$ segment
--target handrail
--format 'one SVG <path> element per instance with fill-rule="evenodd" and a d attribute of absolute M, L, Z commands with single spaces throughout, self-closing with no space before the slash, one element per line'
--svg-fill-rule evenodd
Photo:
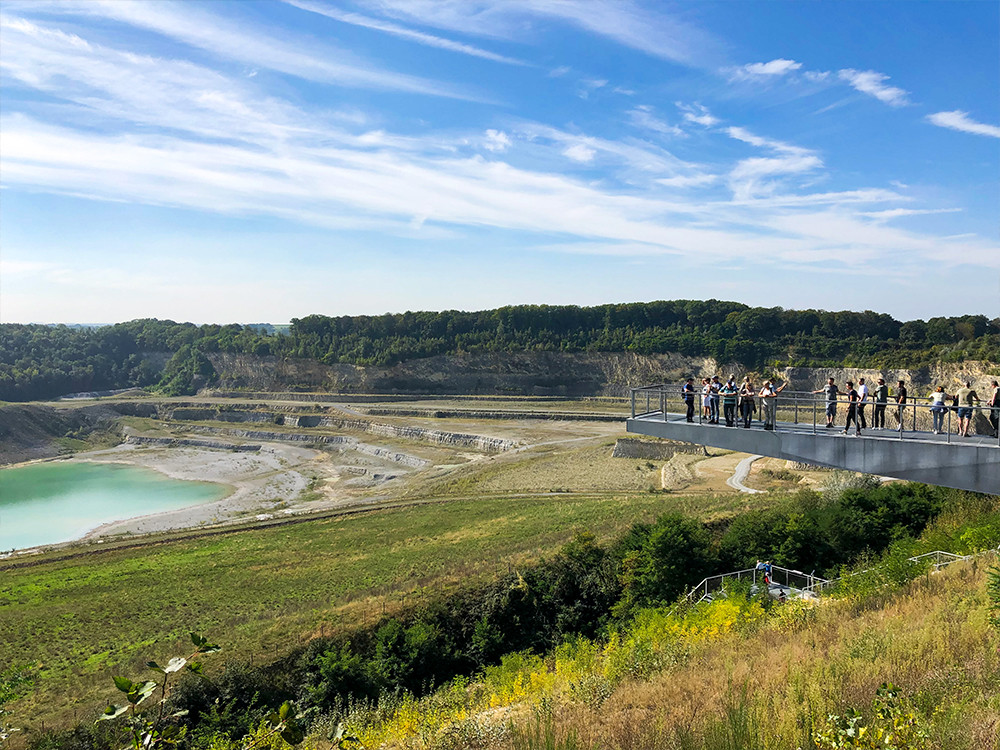
<path fill-rule="evenodd" d="M 771 565 L 771 585 L 775 585 L 774 571 L 785 573 L 785 588 L 794 589 L 814 594 L 832 586 L 845 578 L 863 575 L 877 570 L 877 568 L 868 568 L 833 579 L 828 579 L 775 565 Z M 755 567 L 707 577 L 691 588 L 671 611 L 675 611 L 679 606 L 687 604 L 696 604 L 708 597 L 712 591 L 718 590 L 726 580 L 734 578 L 741 580 L 745 575 L 752 574 L 755 586 L 758 572 L 764 573 Z M 906 558 L 911 562 L 918 562 L 926 558 L 934 557 L 935 562 L 930 565 L 936 572 L 956 562 L 969 560 L 985 554 L 1000 554 L 1000 546 L 994 549 L 990 549 L 968 555 L 961 555 L 941 550 L 937 550 Z M 811 581 L 807 586 L 794 587 L 788 582 L 790 574 L 800 576 Z M 711 582 L 718 580 L 718 586 L 709 589 Z M 694 599 L 700 592 L 701 596 L 696 600 Z"/>
<path fill-rule="evenodd" d="M 884 401 L 876 401 L 870 391 L 864 402 L 855 402 L 856 416 L 867 422 L 866 416 L 872 416 L 873 427 L 877 412 L 880 423 L 895 422 L 892 426 L 875 428 L 882 431 L 897 433 L 896 437 L 903 441 L 905 432 L 943 434 L 948 443 L 952 443 L 952 435 L 958 432 L 951 427 L 958 409 L 972 408 L 974 413 L 985 413 L 993 423 L 1000 422 L 1000 407 L 992 407 L 981 402 L 972 407 L 926 403 L 930 396 L 908 396 L 905 404 L 897 404 L 892 394 Z M 821 422 L 826 422 L 826 408 L 828 403 L 835 403 L 839 411 L 844 406 L 852 407 L 844 394 L 839 394 L 836 401 L 828 402 L 825 394 L 815 394 L 810 391 L 784 391 L 773 397 L 759 397 L 759 389 L 755 388 L 754 401 L 757 416 L 748 421 L 764 422 L 766 429 L 779 429 L 780 424 L 811 425 L 814 435 L 826 430 L 820 428 Z M 660 383 L 630 389 L 631 418 L 661 418 L 664 422 L 677 413 L 668 411 L 669 403 L 678 401 L 685 403 L 681 385 Z M 694 394 L 696 407 L 694 411 L 698 424 L 712 424 L 712 420 L 707 421 L 702 404 L 703 394 L 697 389 Z M 717 399 L 711 412 L 716 424 L 719 420 Z M 1000 431 L 998 429 L 996 446 L 1000 449 Z M 735 422 L 743 421 L 738 413 Z"/>

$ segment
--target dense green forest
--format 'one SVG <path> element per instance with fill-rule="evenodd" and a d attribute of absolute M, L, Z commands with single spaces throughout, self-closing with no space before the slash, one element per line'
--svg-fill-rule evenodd
<path fill-rule="evenodd" d="M 978 315 L 901 322 L 884 313 L 754 308 L 736 302 L 682 300 L 580 307 L 521 305 L 476 312 L 449 311 L 337 317 L 313 315 L 293 320 L 287 332 L 262 324 L 201 325 L 144 319 L 98 328 L 10 324 L 0 325 L 0 400 L 18 401 L 47 398 L 74 392 L 155 386 L 167 393 L 190 393 L 216 378 L 207 354 L 217 352 L 314 359 L 323 363 L 389 366 L 406 360 L 445 354 L 525 351 L 675 353 L 741 363 L 747 367 L 806 366 L 916 367 L 936 362 L 954 362 L 970 359 L 1000 362 L 1000 320 Z M 163 371 L 163 357 L 172 357 Z"/>

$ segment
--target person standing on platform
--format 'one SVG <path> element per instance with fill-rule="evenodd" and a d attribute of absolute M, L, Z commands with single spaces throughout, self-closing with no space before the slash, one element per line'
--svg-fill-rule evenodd
<path fill-rule="evenodd" d="M 907 391 L 904 380 L 899 379 L 895 395 L 895 401 L 897 405 L 896 418 L 899 424 L 898 428 L 900 432 L 904 431 L 904 413 L 906 408 L 907 398 Z"/>
<path fill-rule="evenodd" d="M 688 378 L 686 382 L 682 387 L 682 398 L 686 406 L 686 421 L 690 423 L 694 421 L 695 393 L 694 382 L 694 378 Z"/>
<path fill-rule="evenodd" d="M 721 392 L 724 416 L 727 427 L 734 427 L 736 419 L 736 408 L 739 391 L 735 383 L 735 376 L 731 376 L 722 387 Z"/>
<path fill-rule="evenodd" d="M 702 378 L 702 388 L 701 392 L 702 396 L 702 418 L 710 424 L 711 422 L 711 380 L 708 378 Z"/>
<path fill-rule="evenodd" d="M 885 427 L 885 412 L 888 400 L 889 389 L 883 378 L 878 378 L 877 385 L 874 390 L 873 399 L 874 403 L 872 429 L 882 431 Z"/>
<path fill-rule="evenodd" d="M 722 385 L 718 376 L 713 376 L 709 384 L 710 390 L 710 424 L 719 424 L 720 408 L 720 394 Z"/>
<path fill-rule="evenodd" d="M 833 428 L 837 409 L 837 402 L 838 396 L 842 393 L 832 377 L 828 379 L 828 384 L 823 388 L 810 392 L 813 394 L 825 393 L 825 412 L 827 421 L 826 428 Z"/>
<path fill-rule="evenodd" d="M 865 412 L 865 408 L 868 402 L 868 398 L 869 390 L 864 378 L 859 378 L 857 390 L 859 395 L 858 408 L 857 412 L 860 420 L 860 429 L 867 429 L 867 425 Z"/>
<path fill-rule="evenodd" d="M 992 394 L 990 399 L 987 403 L 991 408 L 988 417 L 992 430 L 992 437 L 1000 437 L 997 430 L 1000 429 L 1000 382 L 993 380 L 991 384 Z"/>
<path fill-rule="evenodd" d="M 745 377 L 740 389 L 740 409 L 744 428 L 750 428 L 754 414 L 756 410 L 755 399 L 755 390 L 752 382 L 748 376 Z"/>
<path fill-rule="evenodd" d="M 787 382 L 776 389 L 771 380 L 766 380 L 759 394 L 761 401 L 764 418 L 764 430 L 775 430 L 776 414 L 776 401 L 777 395 L 787 386 Z"/>
<path fill-rule="evenodd" d="M 860 400 L 860 396 L 852 381 L 846 381 L 847 391 L 845 395 L 847 396 L 848 404 L 844 433 L 845 435 L 849 433 L 850 426 L 853 420 L 855 426 L 857 435 L 861 436 L 861 427 L 858 418 L 858 405 Z"/>
<path fill-rule="evenodd" d="M 929 397 L 931 404 L 930 410 L 932 415 L 934 434 L 941 434 L 944 430 L 944 417 L 948 410 L 946 400 L 953 397 L 944 391 L 943 386 L 938 385 L 936 389 Z"/>
<path fill-rule="evenodd" d="M 981 403 L 978 395 L 972 387 L 972 381 L 965 381 L 964 386 L 957 391 L 955 398 L 958 405 L 958 412 L 959 424 L 958 433 L 960 436 L 967 437 L 974 412 L 974 403 Z"/>

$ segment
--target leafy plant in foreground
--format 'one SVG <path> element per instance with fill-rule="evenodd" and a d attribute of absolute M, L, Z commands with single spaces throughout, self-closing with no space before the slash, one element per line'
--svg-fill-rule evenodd
<path fill-rule="evenodd" d="M 195 658 L 219 651 L 220 647 L 193 631 L 190 635 L 195 651 L 187 657 L 173 657 L 163 666 L 152 660 L 146 663 L 148 667 L 162 675 L 161 681 L 151 680 L 135 681 L 119 676 L 114 677 L 115 686 L 125 695 L 126 703 L 119 705 L 110 705 L 97 721 L 109 721 L 124 716 L 128 719 L 128 747 L 138 750 L 164 749 L 177 746 L 186 738 L 187 726 L 180 721 L 189 713 L 186 709 L 167 714 L 169 677 L 183 670 L 202 677 L 202 663 Z M 275 740 L 292 746 L 299 745 L 306 737 L 306 724 L 291 702 L 286 700 L 275 710 L 266 714 L 257 729 L 229 746 L 236 750 L 249 750 L 272 747 Z M 338 725 L 330 737 L 337 750 L 349 750 L 355 746 L 363 747 L 357 738 L 347 733 L 343 725 Z M 139 712 L 138 707 L 158 690 L 160 694 L 159 708 L 154 717 Z"/>
<path fill-rule="evenodd" d="M 191 632 L 191 639 L 196 651 L 187 657 L 173 657 L 163 666 L 154 661 L 147 662 L 148 667 L 162 675 L 162 681 L 150 680 L 135 681 L 123 676 L 114 676 L 115 687 L 124 695 L 126 701 L 118 705 L 109 705 L 97 721 L 107 721 L 126 716 L 130 745 L 137 750 L 145 750 L 156 747 L 166 747 L 178 744 L 186 735 L 186 726 L 178 722 L 187 712 L 183 711 L 166 714 L 168 684 L 172 675 L 184 669 L 199 676 L 202 672 L 202 662 L 194 661 L 195 657 L 219 651 L 219 646 L 211 643 L 205 637 Z M 160 693 L 159 709 L 154 716 L 139 713 L 138 707 L 156 693 L 158 688 Z"/>
<path fill-rule="evenodd" d="M 900 696 L 898 689 L 891 683 L 883 683 L 877 691 L 872 703 L 874 717 L 870 723 L 865 723 L 863 716 L 856 710 L 850 709 L 843 715 L 829 715 L 827 728 L 814 733 L 813 740 L 818 750 L 888 749 L 897 750 L 924 750 L 928 745 L 928 733 L 921 718 L 907 699 Z"/>
<path fill-rule="evenodd" d="M 6 718 L 8 713 L 5 707 L 8 703 L 21 696 L 30 686 L 32 682 L 28 667 L 22 666 L 12 666 L 0 672 L 0 747 L 14 733 L 21 730 L 8 724 Z"/>

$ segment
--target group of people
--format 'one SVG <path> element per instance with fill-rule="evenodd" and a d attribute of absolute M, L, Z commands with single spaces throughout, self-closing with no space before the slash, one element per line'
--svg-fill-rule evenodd
<path fill-rule="evenodd" d="M 846 382 L 847 391 L 840 391 L 832 376 L 825 387 L 811 392 L 815 394 L 825 394 L 827 428 L 834 428 L 839 396 L 845 396 L 847 400 L 847 415 L 843 432 L 848 434 L 853 423 L 857 434 L 861 435 L 861 430 L 869 428 L 864 409 L 871 403 L 874 407 L 872 413 L 872 429 L 877 431 L 885 429 L 885 414 L 890 398 L 890 390 L 883 378 L 878 378 L 876 387 L 870 390 L 864 377 L 859 378 L 857 386 L 850 380 Z M 894 414 L 899 432 L 904 429 L 904 414 L 907 403 L 908 392 L 904 381 L 899 379 L 895 394 L 891 396 L 896 407 Z"/>
<path fill-rule="evenodd" d="M 750 428 L 759 401 L 765 430 L 774 430 L 776 411 L 776 397 L 788 384 L 778 385 L 768 378 L 758 391 L 748 375 L 738 386 L 734 375 L 724 383 L 716 376 L 702 379 L 700 389 L 695 385 L 695 378 L 688 378 L 681 388 L 681 394 L 686 406 L 686 421 L 694 422 L 696 403 L 700 398 L 702 418 L 710 424 L 720 424 L 720 407 L 726 426 Z M 857 435 L 869 427 L 865 409 L 871 404 L 871 429 L 877 431 L 886 430 L 886 410 L 891 402 L 894 406 L 892 413 L 897 426 L 890 428 L 902 432 L 905 428 L 905 413 L 908 406 L 908 391 L 904 380 L 899 380 L 893 393 L 880 376 L 871 389 L 862 376 L 857 383 L 846 381 L 846 391 L 841 391 L 832 376 L 826 386 L 810 393 L 825 395 L 826 428 L 834 428 L 840 399 L 846 398 L 847 412 L 843 433 L 850 434 L 852 424 Z M 984 404 L 968 380 L 953 394 L 946 393 L 943 386 L 938 386 L 929 397 L 934 433 L 941 434 L 945 431 L 944 422 L 946 413 L 951 409 L 958 413 L 958 435 L 967 436 L 972 423 L 975 406 Z M 994 379 L 991 384 L 992 393 L 985 403 L 989 408 L 987 415 L 995 438 L 1000 428 L 1000 383 Z"/>
<path fill-rule="evenodd" d="M 768 378 L 758 392 L 748 375 L 737 387 L 735 376 L 731 374 L 724 385 L 718 376 L 702 379 L 700 391 L 695 385 L 694 378 L 688 378 L 682 386 L 682 397 L 686 405 L 686 418 L 689 423 L 694 421 L 696 399 L 700 397 L 703 417 L 710 424 L 719 424 L 720 408 L 721 403 L 723 417 L 727 427 L 736 427 L 740 421 L 744 428 L 750 428 L 754 415 L 757 411 L 757 399 L 760 399 L 765 430 L 773 430 L 775 421 L 775 398 L 788 384 L 777 386 Z"/>
<path fill-rule="evenodd" d="M 972 422 L 975 406 L 983 403 L 978 394 L 972 387 L 972 382 L 967 380 L 953 395 L 945 392 L 943 386 L 938 386 L 930 396 L 934 434 L 944 433 L 945 416 L 950 409 L 956 412 L 958 419 L 958 435 L 967 436 Z M 992 431 L 993 437 L 997 437 L 1000 426 L 1000 382 L 994 379 L 991 383 L 991 394 L 985 405 L 990 407 L 987 415 Z M 948 399 L 952 401 L 951 407 L 947 403 Z"/>

